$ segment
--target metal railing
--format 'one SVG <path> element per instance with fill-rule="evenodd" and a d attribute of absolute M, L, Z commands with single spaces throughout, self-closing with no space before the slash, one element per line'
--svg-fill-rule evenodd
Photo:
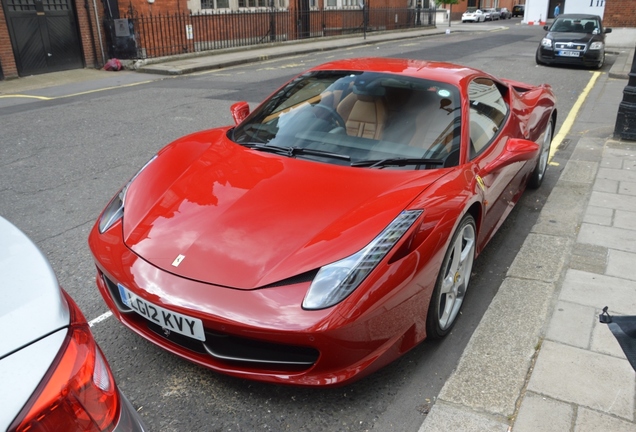
<path fill-rule="evenodd" d="M 352 9 L 296 11 L 273 9 L 205 14 L 140 15 L 132 14 L 123 20 L 126 28 L 130 29 L 124 37 L 117 36 L 113 29 L 122 25 L 122 20 L 106 20 L 106 28 L 109 32 L 109 53 L 111 57 L 123 59 L 137 59 L 160 57 L 172 55 L 287 41 L 310 38 L 360 33 L 361 37 L 368 32 L 404 29 L 435 25 L 435 11 L 427 9 L 389 8 L 373 8 L 369 9 Z"/>

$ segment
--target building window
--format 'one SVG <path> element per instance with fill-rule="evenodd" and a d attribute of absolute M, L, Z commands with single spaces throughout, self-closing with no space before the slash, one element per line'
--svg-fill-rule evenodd
<path fill-rule="evenodd" d="M 273 7 L 277 9 L 284 9 L 288 8 L 288 0 L 200 0 L 200 11 L 207 10 L 203 13 L 209 13 L 218 10 L 223 10 L 224 12 L 233 11 L 237 11 L 240 9 L 245 9 L 268 8 Z M 189 6 L 191 10 L 196 11 L 198 7 L 197 1 L 192 2 L 188 1 Z"/>
<path fill-rule="evenodd" d="M 324 0 L 325 2 L 325 7 L 330 8 L 338 8 L 345 7 L 343 8 L 359 7 L 360 5 L 360 0 Z"/>
<path fill-rule="evenodd" d="M 268 0 L 238 0 L 238 7 L 241 8 L 249 8 L 264 7 L 268 7 Z"/>
<path fill-rule="evenodd" d="M 201 9 L 229 9 L 230 5 L 229 4 L 229 0 L 201 0 Z"/>

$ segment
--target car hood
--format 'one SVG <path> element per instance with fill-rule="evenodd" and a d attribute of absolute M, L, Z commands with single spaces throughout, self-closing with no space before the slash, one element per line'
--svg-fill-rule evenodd
<path fill-rule="evenodd" d="M 47 260 L 39 250 L 21 231 L 6 220 L 0 217 L 0 278 L 0 326 L 2 330 L 0 338 L 0 358 L 18 350 L 52 332 L 68 325 L 70 319 L 68 307 L 63 297 L 56 278 Z"/>
<path fill-rule="evenodd" d="M 354 168 L 296 159 L 247 149 L 231 142 L 222 134 L 201 133 L 175 143 L 144 170 L 129 187 L 126 197 L 124 219 L 124 241 L 129 248 L 145 260 L 166 271 L 194 280 L 240 289 L 251 289 L 268 285 L 313 270 L 354 253 L 366 245 L 376 236 L 429 185 L 451 170 L 414 171 Z M 206 142 L 208 148 L 174 173 L 173 166 L 183 159 L 180 148 L 194 147 L 193 142 Z"/>
<path fill-rule="evenodd" d="M 579 32 L 550 32 L 549 34 L 552 39 L 556 42 L 588 43 L 589 41 L 594 40 L 602 41 L 604 39 L 599 35 L 595 35 L 591 33 Z"/>

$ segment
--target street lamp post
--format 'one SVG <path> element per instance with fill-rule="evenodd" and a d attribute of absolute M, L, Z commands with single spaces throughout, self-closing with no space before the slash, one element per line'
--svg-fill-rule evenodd
<path fill-rule="evenodd" d="M 617 138 L 629 140 L 636 140 L 636 55 L 632 62 L 631 70 L 629 74 L 628 84 L 623 91 L 623 98 L 619 106 L 617 118 L 614 132 L 614 136 Z"/>

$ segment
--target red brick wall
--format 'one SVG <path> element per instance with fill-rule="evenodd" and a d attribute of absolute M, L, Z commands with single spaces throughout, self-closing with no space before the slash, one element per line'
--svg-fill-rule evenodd
<path fill-rule="evenodd" d="M 187 6 L 187 0 L 154 0 L 154 3 L 150 3 L 146 0 L 120 0 L 119 5 L 120 15 L 122 18 L 128 16 L 131 8 L 133 9 L 135 13 L 145 16 L 154 15 L 162 15 L 173 14 L 178 12 L 183 13 L 189 13 Z"/>
<path fill-rule="evenodd" d="M 634 0 L 606 0 L 603 19 L 603 25 L 609 27 L 636 27 L 636 11 L 634 7 Z"/>
<path fill-rule="evenodd" d="M 101 67 L 103 63 L 99 46 L 98 32 L 95 26 L 95 12 L 93 8 L 94 4 L 92 0 L 88 0 L 88 11 L 86 7 L 86 0 L 75 0 L 75 6 L 78 19 L 78 23 L 80 36 L 80 40 L 82 47 L 82 51 L 84 54 L 84 60 L 86 67 L 96 68 Z M 97 1 L 99 17 L 101 22 L 103 12 L 102 1 Z M 91 26 L 93 27 L 91 34 Z"/>
<path fill-rule="evenodd" d="M 3 9 L 0 4 L 0 62 L 2 69 L 5 78 L 10 78 L 17 77 L 17 69 L 8 30 L 8 28 Z"/>

